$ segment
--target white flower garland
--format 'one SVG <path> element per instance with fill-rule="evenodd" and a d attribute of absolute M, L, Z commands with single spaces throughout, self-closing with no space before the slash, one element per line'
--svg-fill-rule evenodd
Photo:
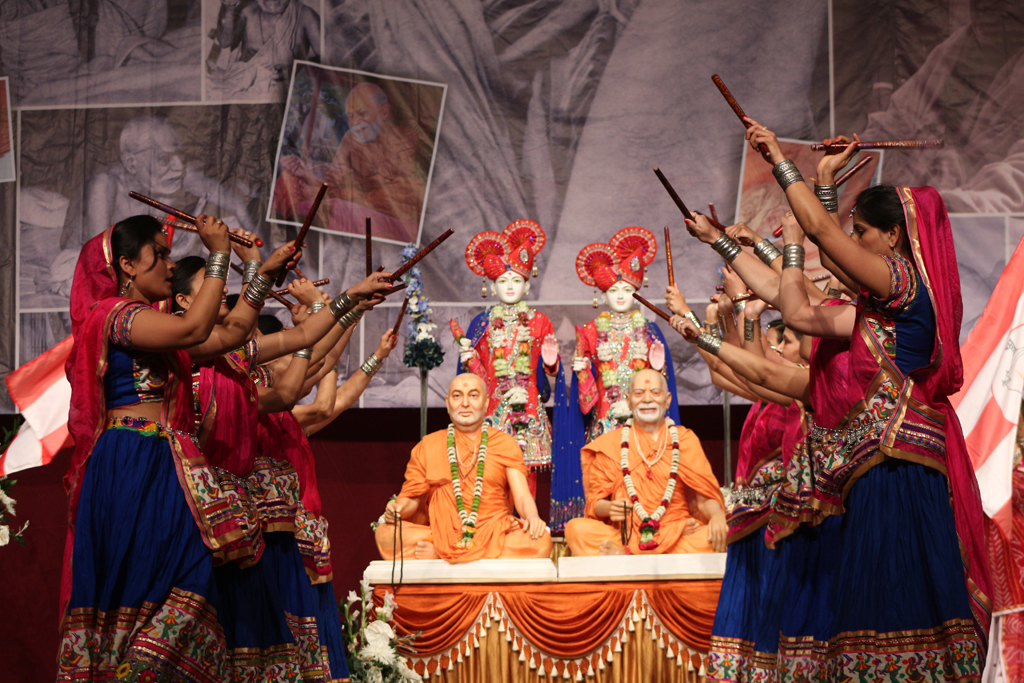
<path fill-rule="evenodd" d="M 447 435 L 447 452 L 457 509 L 462 525 L 462 539 L 456 544 L 460 547 L 472 547 L 476 526 L 478 509 L 482 495 L 484 475 L 484 468 L 488 443 L 488 435 L 486 426 L 484 427 L 479 448 L 477 453 L 476 476 L 473 493 L 473 501 L 470 512 L 466 512 L 463 497 L 457 449 L 455 443 L 455 432 L 453 424 L 449 424 Z"/>
<path fill-rule="evenodd" d="M 669 427 L 669 437 L 672 443 L 672 458 L 668 484 L 659 506 L 654 513 L 649 515 L 637 495 L 629 471 L 629 438 L 633 420 L 628 420 L 623 427 L 620 462 L 628 495 L 633 503 L 634 509 L 639 516 L 642 522 L 653 521 L 657 523 L 666 511 L 666 507 L 673 497 L 677 482 L 680 457 L 678 434 L 676 427 L 672 419 L 666 417 Z"/>

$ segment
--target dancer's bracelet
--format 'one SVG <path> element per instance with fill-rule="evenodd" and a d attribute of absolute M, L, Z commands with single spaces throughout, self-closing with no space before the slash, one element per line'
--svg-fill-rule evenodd
<path fill-rule="evenodd" d="M 349 311 L 338 320 L 338 324 L 344 329 L 347 329 L 358 323 L 363 315 L 363 310 L 356 308 Z"/>
<path fill-rule="evenodd" d="M 798 182 L 803 182 L 803 178 L 795 163 L 789 159 L 785 159 L 777 163 L 773 168 L 773 174 L 780 186 L 784 191 L 792 184 Z"/>
<path fill-rule="evenodd" d="M 762 239 L 754 248 L 754 254 L 764 263 L 769 266 L 778 258 L 782 255 L 781 251 L 768 239 Z"/>
<path fill-rule="evenodd" d="M 310 346 L 306 348 L 300 349 L 293 353 L 293 357 L 300 358 L 311 359 L 313 350 Z"/>
<path fill-rule="evenodd" d="M 783 254 L 783 263 L 782 268 L 785 269 L 793 267 L 803 269 L 805 261 L 805 251 L 803 245 L 794 243 L 784 245 Z"/>
<path fill-rule="evenodd" d="M 253 277 L 259 270 L 262 265 L 262 262 L 258 260 L 250 260 L 243 263 L 242 284 L 248 284 L 252 281 Z"/>
<path fill-rule="evenodd" d="M 353 308 L 356 304 L 348 294 L 344 290 L 330 303 L 330 309 L 335 318 L 339 318 Z"/>
<path fill-rule="evenodd" d="M 375 353 L 372 353 L 364 362 L 360 368 L 367 376 L 372 378 L 384 363 L 376 357 Z"/>
<path fill-rule="evenodd" d="M 712 354 L 713 355 L 718 356 L 722 345 L 722 340 L 712 334 L 705 332 L 698 337 L 697 344 L 698 348 Z"/>
<path fill-rule="evenodd" d="M 711 246 L 723 259 L 727 263 L 731 264 L 741 251 L 739 244 L 724 232 Z"/>
<path fill-rule="evenodd" d="M 256 307 L 261 307 L 273 284 L 271 280 L 260 273 L 256 271 L 250 283 L 246 286 L 242 296 L 249 303 Z"/>
<path fill-rule="evenodd" d="M 215 251 L 211 252 L 206 262 L 205 277 L 208 278 L 212 277 L 217 279 L 226 280 L 230 261 L 230 254 L 226 252 Z"/>

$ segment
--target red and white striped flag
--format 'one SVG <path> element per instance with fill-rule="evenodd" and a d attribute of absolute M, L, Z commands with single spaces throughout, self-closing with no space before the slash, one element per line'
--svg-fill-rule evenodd
<path fill-rule="evenodd" d="M 9 374 L 5 380 L 10 394 L 25 420 L 9 447 L 0 457 L 0 475 L 7 475 L 22 470 L 48 464 L 61 449 L 73 445 L 67 426 L 71 395 L 71 386 L 65 375 L 65 363 L 72 347 L 73 338 L 69 336 L 51 349 Z"/>
<path fill-rule="evenodd" d="M 1024 239 L 1022 239 L 1000 277 L 986 307 L 961 348 L 964 365 L 964 386 L 951 400 L 960 420 L 978 481 L 984 512 L 994 520 L 1004 535 L 1010 537 L 1013 457 L 1024 386 Z"/>

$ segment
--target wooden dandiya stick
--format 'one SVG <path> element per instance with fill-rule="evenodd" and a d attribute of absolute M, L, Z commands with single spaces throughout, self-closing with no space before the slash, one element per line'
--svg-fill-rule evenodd
<path fill-rule="evenodd" d="M 712 74 L 712 80 L 734 112 L 743 124 L 745 128 L 749 128 L 752 124 L 747 121 L 745 113 L 727 87 L 722 80 L 717 74 Z M 766 156 L 770 153 L 765 143 L 760 143 L 757 148 L 761 154 Z"/>
<path fill-rule="evenodd" d="M 640 295 L 635 292 L 632 295 L 634 299 L 649 309 L 654 313 L 666 321 L 671 323 L 672 316 L 650 302 Z"/>
<path fill-rule="evenodd" d="M 392 329 L 394 330 L 393 334 L 398 335 L 400 330 L 400 326 L 403 318 L 407 309 L 410 297 L 406 296 L 399 310 L 399 312 L 394 325 Z"/>
<path fill-rule="evenodd" d="M 199 232 L 195 226 L 198 218 L 158 201 L 134 191 L 129 191 L 129 197 L 152 207 L 169 215 L 177 218 L 180 222 L 176 221 L 172 223 L 164 221 L 165 224 L 172 224 L 174 227 L 194 232 Z M 254 242 L 229 232 L 228 236 L 230 240 L 247 247 L 252 247 Z M 262 240 L 258 239 L 256 241 L 257 246 L 263 246 Z"/>
<path fill-rule="evenodd" d="M 317 281 L 311 282 L 312 286 L 317 287 L 325 286 L 331 283 L 329 278 L 325 278 Z M 271 295 L 283 296 L 289 293 L 288 289 L 283 289 L 270 292 Z"/>
<path fill-rule="evenodd" d="M 874 157 L 869 155 L 864 157 L 860 160 L 852 167 L 838 177 L 835 181 L 837 188 L 847 182 L 851 177 L 869 164 L 870 164 Z M 780 224 L 773 232 L 773 237 L 780 237 L 782 234 L 783 228 Z"/>
<path fill-rule="evenodd" d="M 715 208 L 713 203 L 709 203 L 710 216 L 713 222 L 717 224 L 720 224 Z"/>
<path fill-rule="evenodd" d="M 731 301 L 735 304 L 736 303 L 743 302 L 751 299 L 752 298 L 756 298 L 751 292 L 747 292 L 745 293 L 741 293 L 735 296 L 736 297 L 731 297 Z"/>
<path fill-rule="evenodd" d="M 825 281 L 831 279 L 832 275 L 828 273 L 824 274 L 820 274 L 816 276 L 810 278 L 811 282 L 816 282 L 814 283 Z"/>
<path fill-rule="evenodd" d="M 876 141 L 863 141 L 858 143 L 857 149 L 939 149 L 944 148 L 944 139 L 908 139 L 906 140 Z M 811 146 L 812 151 L 826 151 L 830 153 L 838 153 L 844 151 L 849 143 L 833 143 L 827 146 L 822 143 L 816 143 Z"/>
<path fill-rule="evenodd" d="M 275 292 L 271 291 L 267 293 L 280 303 L 289 308 L 291 307 L 291 303 L 280 295 Z M 231 268 L 236 272 L 241 275 L 243 275 L 243 269 L 235 263 L 231 263 Z"/>
<path fill-rule="evenodd" d="M 659 167 L 654 167 L 653 170 L 656 175 L 674 202 L 686 219 L 694 220 L 693 214 L 690 212 L 667 179 L 661 171 Z"/>
<path fill-rule="evenodd" d="M 373 272 L 372 263 L 372 238 L 371 219 L 368 215 L 365 220 L 365 235 L 366 243 L 365 247 L 366 257 L 366 274 L 368 278 Z"/>
<path fill-rule="evenodd" d="M 672 255 L 669 229 L 666 225 L 664 228 L 664 234 L 666 251 L 669 286 L 674 287 L 675 285 L 673 260 Z"/>
<path fill-rule="evenodd" d="M 327 183 L 322 183 L 315 199 L 294 241 L 296 251 L 301 250 L 303 242 L 308 232 L 328 188 Z M 277 279 L 276 285 L 280 287 L 286 277 L 288 268 L 282 270 Z"/>
<path fill-rule="evenodd" d="M 395 282 L 399 279 L 420 260 L 432 251 L 447 239 L 454 233 L 454 229 L 450 228 L 428 245 L 395 271 L 390 277 L 391 282 Z M 391 290 L 395 291 L 396 287 Z"/>

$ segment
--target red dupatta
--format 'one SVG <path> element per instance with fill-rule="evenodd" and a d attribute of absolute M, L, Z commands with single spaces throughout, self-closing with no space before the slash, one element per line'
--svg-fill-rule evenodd
<path fill-rule="evenodd" d="M 963 364 L 960 352 L 959 337 L 963 311 L 959 276 L 951 227 L 945 206 L 938 192 L 932 187 L 909 188 L 900 186 L 899 191 L 903 202 L 908 234 L 918 272 L 929 293 L 935 311 L 936 336 L 931 365 L 910 375 L 915 384 L 913 396 L 945 417 L 945 460 L 957 532 L 960 540 L 975 617 L 987 637 L 991 614 L 991 586 L 984 533 L 984 515 L 981 504 L 980 493 L 959 420 L 949 400 L 963 385 Z"/>

